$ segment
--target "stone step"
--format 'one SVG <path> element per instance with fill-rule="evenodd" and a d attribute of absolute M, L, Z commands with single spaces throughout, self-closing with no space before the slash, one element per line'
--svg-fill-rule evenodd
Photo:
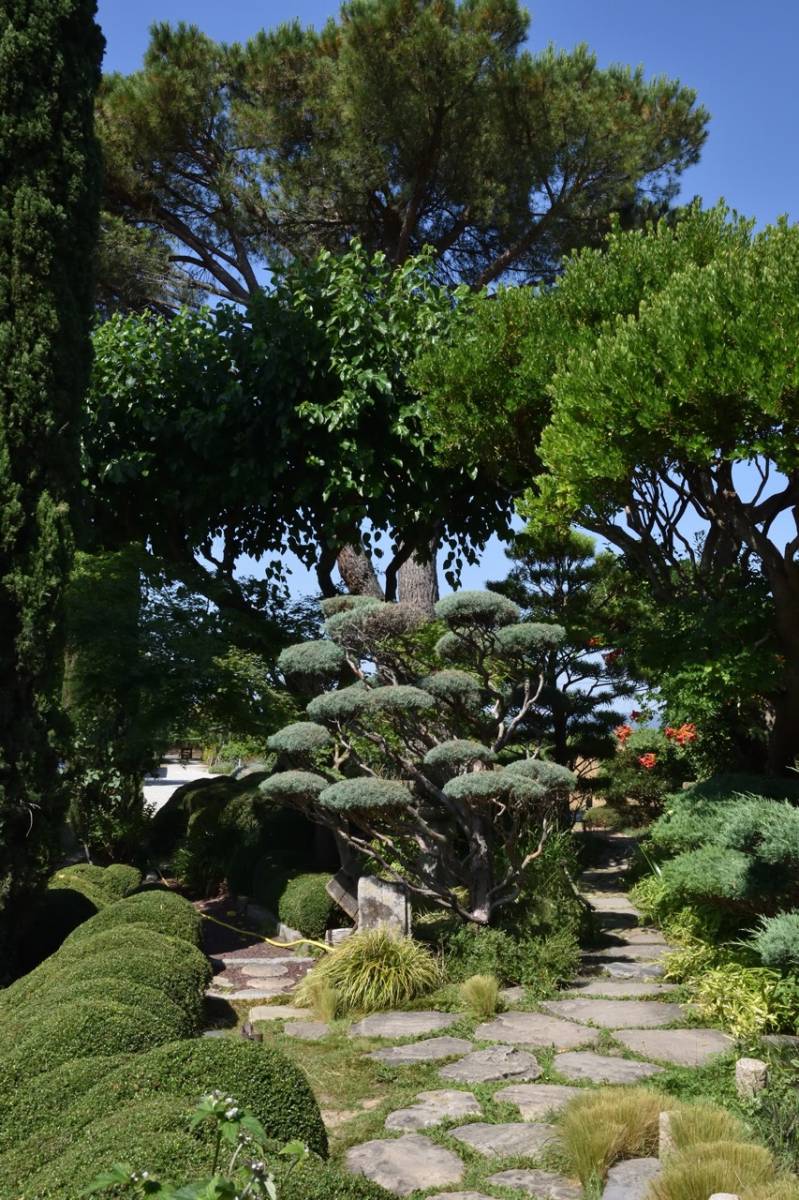
<path fill-rule="evenodd" d="M 590 1029 L 545 1013 L 511 1011 L 499 1015 L 491 1021 L 478 1025 L 474 1035 L 476 1040 L 502 1043 L 535 1048 L 553 1047 L 563 1050 L 591 1044 L 596 1040 L 597 1034 Z"/>
<path fill-rule="evenodd" d="M 617 1040 L 633 1052 L 665 1062 L 688 1067 L 703 1065 L 716 1055 L 723 1053 L 734 1045 L 733 1039 L 719 1030 L 706 1028 L 670 1029 L 632 1029 L 620 1031 L 615 1035 Z"/>
<path fill-rule="evenodd" d="M 542 1007 L 556 1016 L 597 1027 L 612 1029 L 649 1028 L 660 1027 L 672 1024 L 685 1016 L 685 1010 L 678 1004 L 659 1001 L 650 1001 L 631 999 L 603 999 L 577 998 L 545 1002 Z"/>
<path fill-rule="evenodd" d="M 611 1055 L 602 1055 L 588 1051 L 583 1052 L 568 1052 L 556 1055 L 554 1061 L 554 1068 L 560 1074 L 569 1079 L 582 1082 L 586 1081 L 599 1084 L 632 1084 L 662 1072 L 663 1067 L 647 1062 L 638 1062 Z"/>

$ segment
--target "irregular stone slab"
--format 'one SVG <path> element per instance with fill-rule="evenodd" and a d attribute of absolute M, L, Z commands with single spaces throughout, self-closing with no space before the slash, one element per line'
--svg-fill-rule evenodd
<path fill-rule="evenodd" d="M 568 989 L 573 992 L 579 991 L 580 995 L 593 996 L 622 999 L 664 995 L 678 991 L 678 985 L 674 984 L 631 980 L 616 980 L 593 977 L 574 980 Z"/>
<path fill-rule="evenodd" d="M 447 1028 L 460 1019 L 460 1014 L 431 1011 L 390 1011 L 370 1015 L 353 1025 L 349 1031 L 351 1037 L 375 1037 L 390 1038 L 419 1036 Z"/>
<path fill-rule="evenodd" d="M 638 1028 L 650 1028 L 672 1024 L 685 1016 L 684 1010 L 680 1005 L 657 1001 L 577 998 L 546 1002 L 543 1007 L 556 1016 L 611 1029 Z"/>
<path fill-rule="evenodd" d="M 598 964 L 608 976 L 619 979 L 635 979 L 639 980 L 656 979 L 662 976 L 663 968 L 661 964 L 646 962 L 617 962 L 606 960 L 601 960 Z M 585 965 L 591 965 L 587 958 L 583 958 Z"/>
<path fill-rule="evenodd" d="M 256 986 L 226 991 L 210 990 L 206 993 L 210 998 L 241 1001 L 264 1000 L 290 992 L 296 986 L 297 980 L 288 979 L 284 981 L 275 980 L 276 987 L 268 987 Z"/>
<path fill-rule="evenodd" d="M 420 1129 L 434 1126 L 448 1119 L 455 1119 L 482 1114 L 482 1108 L 471 1092 L 456 1090 L 434 1090 L 420 1093 L 411 1107 L 394 1111 L 386 1117 L 385 1128 L 392 1131 L 403 1131 Z"/>
<path fill-rule="evenodd" d="M 454 1192 L 436 1193 L 435 1195 L 427 1197 L 426 1200 L 496 1200 L 496 1197 L 488 1197 L 483 1193 L 471 1191 Z"/>
<path fill-rule="evenodd" d="M 602 1200 L 646 1200 L 651 1182 L 660 1174 L 661 1164 L 657 1158 L 640 1158 L 623 1161 L 617 1164 L 609 1170 Z"/>
<path fill-rule="evenodd" d="M 658 1030 L 634 1029 L 617 1033 L 617 1040 L 634 1052 L 681 1066 L 701 1066 L 714 1056 L 723 1052 L 733 1045 L 733 1039 L 715 1029 L 692 1028 L 693 1029 Z"/>
<path fill-rule="evenodd" d="M 264 978 L 272 978 L 288 975 L 288 965 L 279 961 L 261 960 L 263 961 L 247 963 L 240 966 L 242 974 L 249 977 Z"/>
<path fill-rule="evenodd" d="M 307 1021 L 309 1010 L 295 1007 L 291 1005 L 281 1004 L 274 1005 L 255 1005 L 249 1009 L 249 1021 L 290 1020 Z"/>
<path fill-rule="evenodd" d="M 322 1021 L 292 1021 L 284 1031 L 285 1036 L 303 1040 L 318 1041 L 330 1034 L 330 1026 Z"/>
<path fill-rule="evenodd" d="M 625 895 L 596 893 L 585 896 L 596 913 L 615 913 L 630 914 L 638 917 L 640 913 Z"/>
<path fill-rule="evenodd" d="M 528 1052 L 516 1049 L 509 1046 L 494 1046 L 475 1051 L 462 1059 L 443 1068 L 439 1073 L 440 1078 L 467 1083 L 492 1082 L 507 1079 L 514 1079 L 528 1081 L 537 1079 L 541 1073 L 541 1068 L 533 1055 Z"/>
<path fill-rule="evenodd" d="M 527 990 L 524 986 L 519 985 L 506 988 L 500 990 L 499 994 L 502 1000 L 509 1004 L 513 1004 L 525 1001 Z"/>
<path fill-rule="evenodd" d="M 543 1047 L 553 1046 L 557 1049 L 569 1049 L 594 1042 L 597 1035 L 591 1031 L 567 1021 L 542 1013 L 512 1011 L 497 1016 L 494 1020 L 479 1025 L 474 1035 L 477 1040 L 492 1041 L 524 1046 Z"/>
<path fill-rule="evenodd" d="M 799 1036 L 784 1034 L 771 1034 L 762 1036 L 761 1041 L 766 1045 L 779 1051 L 792 1051 L 799 1048 Z"/>
<path fill-rule="evenodd" d="M 592 949 L 584 958 L 590 958 L 599 962 L 610 959 L 610 960 L 631 962 L 636 961 L 660 961 L 672 949 L 664 943 L 662 945 L 654 944 L 634 945 L 630 944 L 609 946 L 602 948 Z"/>
<path fill-rule="evenodd" d="M 581 1200 L 583 1193 L 581 1187 L 571 1182 L 565 1177 L 556 1173 L 544 1170 L 535 1170 L 513 1169 L 490 1176 L 486 1181 L 490 1185 L 515 1189 L 528 1193 L 538 1200 Z"/>
<path fill-rule="evenodd" d="M 549 1113 L 559 1111 L 571 1100 L 580 1093 L 582 1089 L 566 1085 L 546 1084 L 518 1084 L 502 1089 L 495 1093 L 494 1099 L 514 1105 L 519 1109 L 522 1119 L 526 1121 L 535 1121 Z"/>
<path fill-rule="evenodd" d="M 535 1156 L 549 1143 L 555 1139 L 557 1131 L 553 1125 L 538 1123 L 519 1123 L 491 1124 L 477 1122 L 449 1130 L 450 1136 L 468 1145 L 481 1154 L 505 1158 L 523 1156 Z"/>
<path fill-rule="evenodd" d="M 367 1057 L 374 1060 L 395 1065 L 404 1065 L 422 1062 L 431 1062 L 467 1053 L 472 1047 L 472 1043 L 464 1039 L 445 1036 L 399 1046 L 385 1048 L 371 1053 Z"/>
<path fill-rule="evenodd" d="M 668 947 L 670 945 L 659 930 L 649 927 L 642 927 L 638 926 L 613 934 L 614 939 L 625 945 L 652 945 Z"/>
<path fill-rule="evenodd" d="M 437 1145 L 424 1135 L 409 1134 L 402 1137 L 383 1140 L 374 1140 L 352 1147 L 346 1154 L 346 1166 L 352 1173 L 361 1174 L 397 1195 L 404 1196 L 418 1189 L 449 1186 L 460 1182 L 464 1172 L 463 1162 L 455 1153 Z"/>
<path fill-rule="evenodd" d="M 577 1080 L 586 1080 L 601 1084 L 630 1084 L 662 1072 L 663 1068 L 651 1063 L 636 1062 L 615 1056 L 601 1055 L 591 1052 L 570 1052 L 557 1055 L 554 1061 L 555 1069 L 567 1078 Z"/>

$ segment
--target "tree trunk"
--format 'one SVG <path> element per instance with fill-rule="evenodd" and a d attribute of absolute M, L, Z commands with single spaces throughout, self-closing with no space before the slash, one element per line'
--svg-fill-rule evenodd
<path fill-rule="evenodd" d="M 493 883 L 493 877 L 490 841 L 487 833 L 485 818 L 475 813 L 472 825 L 472 848 L 471 863 L 472 867 L 469 890 L 469 907 L 472 921 L 485 927 L 490 923 L 491 911 L 490 893 Z"/>
<path fill-rule="evenodd" d="M 431 545 L 431 556 L 424 559 L 414 556 L 401 566 L 398 573 L 398 600 L 419 609 L 431 618 L 434 614 L 434 607 L 439 598 L 436 555 L 437 539 Z"/>
<path fill-rule="evenodd" d="M 360 546 L 346 545 L 339 552 L 337 560 L 338 569 L 345 586 L 350 594 L 372 596 L 380 600 L 384 600 L 384 593 L 376 574 L 370 557 Z"/>

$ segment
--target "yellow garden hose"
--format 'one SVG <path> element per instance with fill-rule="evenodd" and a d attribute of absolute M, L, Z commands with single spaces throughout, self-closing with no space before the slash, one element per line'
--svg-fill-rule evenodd
<path fill-rule="evenodd" d="M 281 942 L 249 930 L 244 930 L 205 913 L 200 913 L 201 917 L 244 936 L 256 938 L 273 946 L 281 948 L 289 948 L 301 945 L 311 945 L 321 949 L 326 952 L 330 951 L 331 947 L 323 943 L 310 938 L 302 938 L 287 942 Z"/>

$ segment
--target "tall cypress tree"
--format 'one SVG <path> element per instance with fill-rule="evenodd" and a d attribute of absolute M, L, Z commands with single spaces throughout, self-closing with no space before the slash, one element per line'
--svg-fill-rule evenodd
<path fill-rule="evenodd" d="M 100 159 L 93 126 L 94 97 L 99 83 L 103 38 L 95 22 L 96 0 L 0 0 L 0 977 L 10 966 L 13 937 L 27 896 L 46 872 L 54 830 L 62 810 L 56 729 L 63 646 L 62 597 L 72 551 L 70 510 L 79 489 L 79 418 L 90 365 L 90 327 L 93 303 L 93 263 L 98 221 Z"/>

